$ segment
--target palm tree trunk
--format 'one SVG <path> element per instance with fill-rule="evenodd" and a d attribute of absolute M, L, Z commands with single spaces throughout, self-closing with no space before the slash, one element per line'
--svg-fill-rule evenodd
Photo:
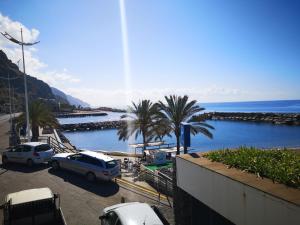
<path fill-rule="evenodd" d="M 176 136 L 176 140 L 177 148 L 176 155 L 180 155 L 180 137 L 177 133 Z"/>
<path fill-rule="evenodd" d="M 33 124 L 32 127 L 32 141 L 38 141 L 39 133 L 39 126 Z"/>
<path fill-rule="evenodd" d="M 146 140 L 144 132 L 142 132 L 143 142 L 144 146 L 143 147 L 143 153 L 144 155 L 144 151 L 146 148 Z"/>

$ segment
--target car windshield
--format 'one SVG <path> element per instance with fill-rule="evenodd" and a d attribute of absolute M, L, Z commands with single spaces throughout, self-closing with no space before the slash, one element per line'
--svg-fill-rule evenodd
<path fill-rule="evenodd" d="M 35 151 L 37 152 L 41 152 L 46 151 L 51 149 L 51 147 L 47 144 L 41 144 L 43 145 L 39 145 L 35 147 Z"/>
<path fill-rule="evenodd" d="M 114 168 L 116 165 L 117 167 L 117 161 L 115 160 L 110 161 L 106 162 L 106 167 L 107 169 Z"/>

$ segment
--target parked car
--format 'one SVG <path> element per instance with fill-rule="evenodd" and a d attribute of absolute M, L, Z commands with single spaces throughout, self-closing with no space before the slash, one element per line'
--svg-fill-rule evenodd
<path fill-rule="evenodd" d="M 10 162 L 25 163 L 29 166 L 31 166 L 34 164 L 38 164 L 46 162 L 49 162 L 54 154 L 54 150 L 48 144 L 40 142 L 26 142 L 28 143 L 21 144 L 6 151 L 2 153 L 2 164 L 6 164 Z"/>
<path fill-rule="evenodd" d="M 63 153 L 57 154 L 52 157 L 52 161 L 51 166 L 52 164 L 53 169 L 57 169 L 61 168 L 69 170 L 79 174 L 85 175 L 88 181 L 93 181 L 97 179 L 105 180 L 107 181 L 112 179 L 120 175 L 120 166 L 118 161 L 108 156 L 101 153 L 90 151 L 82 151 L 78 153 Z"/>
<path fill-rule="evenodd" d="M 5 199 L 4 204 L 0 206 L 3 210 L 4 220 L 4 225 L 38 225 L 49 224 L 66 225 L 66 224 L 60 205 L 59 195 L 55 194 L 48 188 L 39 188 L 37 189 L 30 189 L 8 194 Z"/>
<path fill-rule="evenodd" d="M 151 206 L 145 203 L 135 202 L 125 203 L 115 205 L 108 207 L 103 210 L 103 215 L 99 217 L 102 225 L 143 225 L 141 224 L 150 225 L 170 225 L 167 221 L 155 206 Z"/>

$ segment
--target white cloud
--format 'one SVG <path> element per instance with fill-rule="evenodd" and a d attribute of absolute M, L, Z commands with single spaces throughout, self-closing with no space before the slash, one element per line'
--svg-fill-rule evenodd
<path fill-rule="evenodd" d="M 37 55 L 38 51 L 38 45 L 34 46 L 26 47 L 24 52 L 25 56 L 26 69 L 26 73 L 37 78 L 47 82 L 50 86 L 54 86 L 58 88 L 63 88 L 69 83 L 78 83 L 80 80 L 75 76 L 69 73 L 67 69 L 60 70 L 62 71 L 57 70 L 49 69 L 47 64 L 43 62 L 39 59 Z M 24 42 L 33 42 L 38 41 L 39 31 L 34 28 L 30 29 L 26 27 L 21 23 L 16 21 L 11 20 L 9 17 L 3 16 L 0 12 L 0 31 L 9 33 L 10 35 L 19 40 L 20 40 L 20 32 L 21 26 L 23 30 L 23 34 Z M 0 34 L 0 48 L 7 54 L 8 58 L 12 60 L 12 62 L 17 63 L 22 57 L 21 47 L 9 41 Z M 20 70 L 23 70 L 22 61 L 20 61 Z"/>
<path fill-rule="evenodd" d="M 224 101 L 234 99 L 239 100 L 241 96 L 245 96 L 249 93 L 236 89 L 227 89 L 219 87 L 213 85 L 206 88 L 184 88 L 180 89 L 176 88 L 152 89 L 135 89 L 131 91 L 127 91 L 123 89 L 115 90 L 110 90 L 87 88 L 67 88 L 66 91 L 72 95 L 90 103 L 93 106 L 101 106 L 122 107 L 126 107 L 127 103 L 127 97 L 132 101 L 138 101 L 142 99 L 149 99 L 153 101 L 163 100 L 164 96 L 173 94 L 180 95 L 188 95 L 191 99 L 195 99 L 200 102 L 211 102 L 218 101 L 221 96 Z"/>

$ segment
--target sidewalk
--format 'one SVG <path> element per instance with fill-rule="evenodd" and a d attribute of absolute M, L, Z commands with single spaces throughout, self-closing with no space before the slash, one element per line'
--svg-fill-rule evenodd
<path fill-rule="evenodd" d="M 0 116 L 0 151 L 2 151 L 9 147 L 9 117 L 10 119 L 9 114 L 5 114 Z"/>

